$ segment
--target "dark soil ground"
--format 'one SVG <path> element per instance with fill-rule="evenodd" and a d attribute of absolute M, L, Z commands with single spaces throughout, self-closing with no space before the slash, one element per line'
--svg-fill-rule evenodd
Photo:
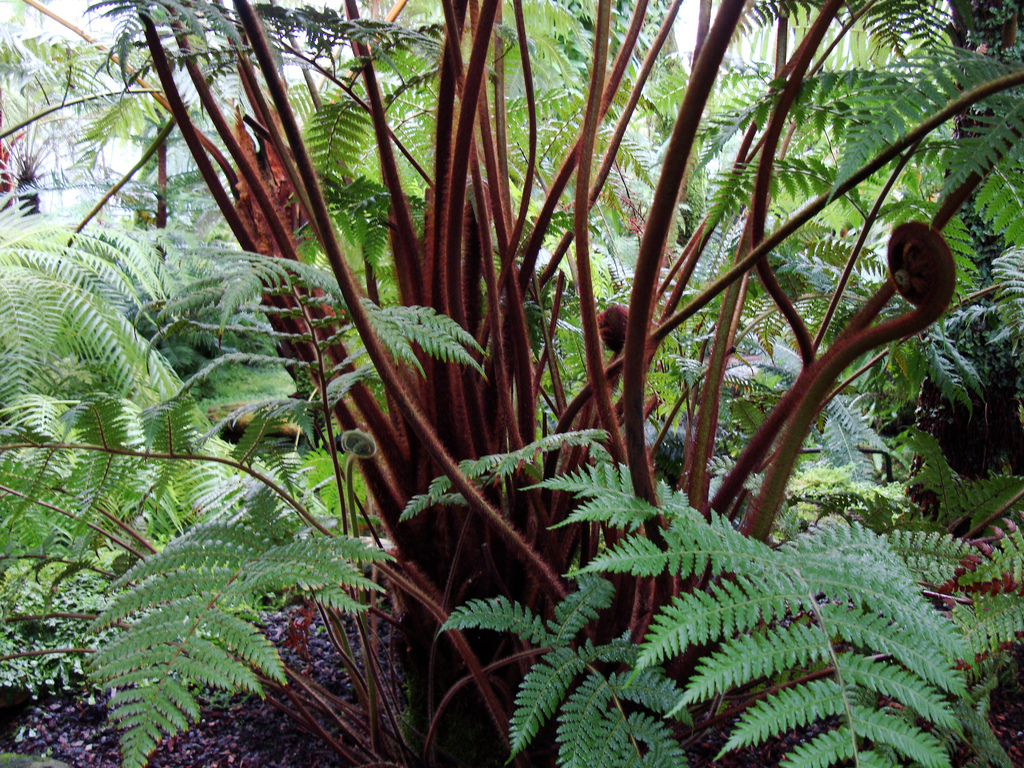
<path fill-rule="evenodd" d="M 211 700 L 202 710 L 201 720 L 185 733 L 163 742 L 150 761 L 151 768 L 345 768 L 345 764 L 324 743 L 300 730 L 294 721 L 270 704 L 253 698 L 246 700 Z M 108 721 L 103 700 L 92 703 L 80 697 L 66 695 L 52 697 L 11 710 L 0 710 L 0 752 L 50 756 L 77 768 L 119 768 L 118 734 Z M 731 753 L 717 763 L 714 759 L 725 740 L 725 735 L 712 731 L 687 749 L 691 768 L 776 768 L 784 752 L 808 736 L 796 733 L 754 749 Z M 1016 684 L 994 692 L 989 722 L 1016 767 L 1024 768 L 1024 647 L 1017 649 L 1018 669 Z M 347 684 L 326 635 L 313 629 L 304 648 L 282 650 L 284 659 L 333 693 L 344 696 Z M 281 614 L 265 616 L 267 635 L 281 647 L 288 635 L 288 616 Z"/>

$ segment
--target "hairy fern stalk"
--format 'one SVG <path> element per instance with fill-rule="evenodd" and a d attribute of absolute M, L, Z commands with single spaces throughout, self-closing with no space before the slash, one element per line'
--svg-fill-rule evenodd
<path fill-rule="evenodd" d="M 1020 330 L 1024 68 L 1012 59 L 1008 25 L 1001 56 L 948 38 L 949 12 L 937 3 L 723 2 L 703 8 L 692 53 L 665 52 L 681 1 L 630 6 L 454 0 L 437 8 L 346 4 L 340 9 L 179 0 L 102 0 L 95 9 L 117 20 L 116 57 L 134 98 L 156 98 L 222 219 L 213 241 L 53 223 L 0 211 L 0 341 L 14 363 L 0 371 L 0 583 L 14 595 L 34 568 L 56 587 L 86 569 L 110 579 L 108 602 L 90 629 L 117 633 L 92 654 L 93 677 L 108 689 L 128 768 L 143 767 L 160 739 L 196 720 L 203 686 L 269 696 L 350 765 L 685 766 L 687 743 L 708 728 L 728 733 L 724 751 L 752 747 L 793 730 L 811 735 L 787 754 L 787 766 L 1009 766 L 984 717 L 1010 645 L 1024 629 L 1024 541 L 1017 529 L 1024 479 L 958 477 L 928 434 L 909 431 L 900 440 L 921 467 L 910 481 L 938 499 L 926 512 L 873 481 L 872 451 L 890 451 L 868 409 L 890 379 L 913 391 L 927 371 L 955 399 L 971 381 L 968 363 L 929 334 L 950 303 L 992 298 L 1007 327 Z M 250 619 L 270 600 L 299 599 L 322 624 L 351 680 L 351 698 L 337 697 L 287 666 Z M 245 404 L 211 425 L 189 394 L 227 365 L 283 366 L 298 395 Z M 981 291 L 960 206 L 970 203 L 1011 247 L 992 269 L 1000 285 Z M 856 477 L 837 489 L 792 482 L 808 448 Z M 392 622 L 407 688 L 392 685 L 376 627 Z M 218 350 L 180 379 L 163 354 L 188 343 Z M 153 335 L 142 344 L 126 316 Z"/>

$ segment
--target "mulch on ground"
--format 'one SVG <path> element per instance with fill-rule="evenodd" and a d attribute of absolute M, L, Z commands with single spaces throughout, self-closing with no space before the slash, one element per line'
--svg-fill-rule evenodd
<path fill-rule="evenodd" d="M 270 704 L 250 696 L 248 700 L 212 701 L 202 708 L 201 719 L 186 732 L 162 742 L 150 761 L 151 768 L 344 768 L 344 763 L 320 740 L 302 731 L 295 721 Z M 0 718 L 0 751 L 49 756 L 79 768 L 120 768 L 117 730 L 108 722 L 105 702 L 66 695 L 51 697 L 6 713 L 7 722 Z M 686 748 L 691 768 L 777 768 L 784 753 L 809 737 L 809 733 L 793 733 L 752 749 L 741 750 L 714 760 L 726 739 L 725 733 L 710 731 Z M 1015 766 L 1024 766 L 1024 646 L 1017 649 L 1018 671 L 1016 684 L 993 692 L 990 721 L 996 734 Z M 327 637 L 313 626 L 304 647 L 285 647 L 281 652 L 286 661 L 335 694 L 345 695 L 347 682 Z M 288 636 L 289 617 L 283 613 L 265 616 L 267 635 L 281 647 Z"/>

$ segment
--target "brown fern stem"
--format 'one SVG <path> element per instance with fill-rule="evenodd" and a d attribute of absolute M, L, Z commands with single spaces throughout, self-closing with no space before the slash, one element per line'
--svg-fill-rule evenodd
<path fill-rule="evenodd" d="M 259 21 L 246 0 L 236 0 L 236 8 L 267 82 L 268 87 L 295 157 L 296 165 L 306 186 L 315 216 L 328 225 L 324 229 L 325 241 L 321 243 L 350 311 L 353 323 L 389 394 L 428 453 L 474 510 L 502 537 L 522 563 L 533 571 L 554 598 L 564 596 L 565 589 L 559 576 L 487 500 L 480 491 L 464 474 L 448 452 L 382 347 L 371 326 L 354 279 L 342 254 L 330 221 L 330 215 L 283 85 L 277 75 L 272 54 Z"/>
<path fill-rule="evenodd" d="M 644 441 L 643 394 L 646 379 L 647 345 L 656 286 L 666 240 L 675 212 L 675 203 L 698 126 L 730 38 L 744 7 L 742 0 L 724 0 L 700 55 L 694 65 L 666 153 L 665 161 L 652 203 L 634 274 L 624 351 L 623 401 L 627 456 L 636 495 L 655 503 L 653 479 Z"/>

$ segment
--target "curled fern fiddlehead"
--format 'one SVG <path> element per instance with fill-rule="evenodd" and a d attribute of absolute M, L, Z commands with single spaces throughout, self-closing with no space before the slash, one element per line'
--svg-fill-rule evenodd
<path fill-rule="evenodd" d="M 762 540 L 766 539 L 782 499 L 786 483 L 811 423 L 822 406 L 839 374 L 861 355 L 879 346 L 919 333 L 936 320 L 947 307 L 955 288 L 955 266 L 949 248 L 938 230 L 922 222 L 908 222 L 895 228 L 889 246 L 890 280 L 872 296 L 833 345 L 820 357 L 805 368 L 788 394 L 780 402 L 741 456 L 732 472 L 727 476 L 711 505 L 717 511 L 727 513 L 737 497 L 745 479 L 754 472 L 777 441 L 776 456 L 758 499 L 745 514 L 741 527 L 744 532 Z M 915 308 L 876 327 L 870 325 L 897 291 Z"/>
<path fill-rule="evenodd" d="M 338 445 L 340 450 L 345 453 L 350 454 L 358 458 L 368 458 L 374 456 L 377 451 L 376 443 L 371 435 L 361 430 L 354 429 L 343 432 L 338 438 Z"/>
<path fill-rule="evenodd" d="M 955 287 L 955 270 L 948 246 L 940 233 L 925 223 L 919 222 L 906 222 L 895 229 L 890 239 L 888 251 L 888 268 L 896 291 L 906 300 L 915 306 L 933 305 L 939 315 L 946 308 Z"/>

